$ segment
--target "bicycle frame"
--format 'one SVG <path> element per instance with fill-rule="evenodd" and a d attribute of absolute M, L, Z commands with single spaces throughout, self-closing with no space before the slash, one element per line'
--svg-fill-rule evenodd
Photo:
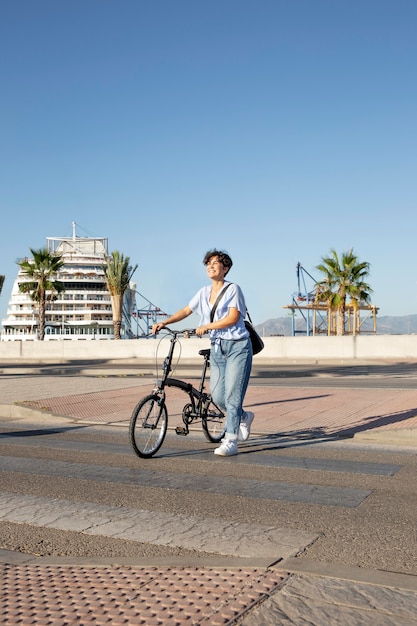
<path fill-rule="evenodd" d="M 162 366 L 163 372 L 162 377 L 154 391 L 157 394 L 161 397 L 161 402 L 165 402 L 165 387 L 171 387 L 180 389 L 188 395 L 190 402 L 184 406 L 182 417 L 184 423 L 184 427 L 176 427 L 176 433 L 179 435 L 187 435 L 189 431 L 189 424 L 198 419 L 206 419 L 210 403 L 219 413 L 223 413 L 212 400 L 210 394 L 204 391 L 206 375 L 210 364 L 210 349 L 203 349 L 198 352 L 203 357 L 204 361 L 198 389 L 194 387 L 191 383 L 175 378 L 169 377 L 176 343 L 178 342 L 178 335 L 183 334 L 186 338 L 195 333 L 195 330 L 174 331 L 167 329 L 172 334 L 168 354 L 165 358 Z"/>
<path fill-rule="evenodd" d="M 168 427 L 168 411 L 166 403 L 166 387 L 178 388 L 188 396 L 188 401 L 183 408 L 182 413 L 183 426 L 177 426 L 174 431 L 179 435 L 189 435 L 189 425 L 196 420 L 200 420 L 204 436 L 210 443 L 217 443 L 224 437 L 226 416 L 221 409 L 214 404 L 210 394 L 203 390 L 210 361 L 210 349 L 203 349 L 198 352 L 204 359 L 203 367 L 198 388 L 193 387 L 192 383 L 168 376 L 172 370 L 172 363 L 175 347 L 179 335 L 188 336 L 196 331 L 173 331 L 166 327 L 166 331 L 171 334 L 169 351 L 163 362 L 162 369 L 162 376 L 150 395 L 143 397 L 133 410 L 129 425 L 129 438 L 134 451 L 140 458 L 150 458 L 159 450 L 163 443 Z"/>

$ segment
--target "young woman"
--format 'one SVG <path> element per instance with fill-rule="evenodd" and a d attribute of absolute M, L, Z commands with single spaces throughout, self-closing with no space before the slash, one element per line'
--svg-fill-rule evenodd
<path fill-rule="evenodd" d="M 206 253 L 203 260 L 211 284 L 205 286 L 199 290 L 187 305 L 162 322 L 153 325 L 152 332 L 155 334 L 165 326 L 181 321 L 193 313 L 200 315 L 200 325 L 195 332 L 201 336 L 209 332 L 211 343 L 210 368 L 210 380 L 211 394 L 214 401 L 226 414 L 226 431 L 220 446 L 213 452 L 217 455 L 229 456 L 238 454 L 238 440 L 248 440 L 254 413 L 243 410 L 243 403 L 249 380 L 252 363 L 252 349 L 248 331 L 245 326 L 246 307 L 243 293 L 238 285 L 224 280 L 232 266 L 232 260 L 226 252 L 213 249 Z M 226 285 L 229 285 L 218 302 L 212 322 L 211 312 L 218 297 Z"/>

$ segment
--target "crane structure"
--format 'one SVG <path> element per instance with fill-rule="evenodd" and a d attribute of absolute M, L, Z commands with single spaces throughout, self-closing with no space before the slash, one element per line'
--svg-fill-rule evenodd
<path fill-rule="evenodd" d="M 292 319 L 292 336 L 299 334 L 304 334 L 308 336 L 324 334 L 331 335 L 336 335 L 337 312 L 319 299 L 318 281 L 298 262 L 297 267 L 297 276 L 298 290 L 292 294 L 292 304 L 282 307 L 291 311 Z M 362 332 L 376 334 L 377 330 L 376 318 L 378 309 L 375 305 L 359 305 L 349 302 L 346 306 L 346 313 L 345 334 L 357 335 Z M 296 323 L 301 317 L 301 324 Z M 368 321 L 372 320 L 371 329 Z"/>
<path fill-rule="evenodd" d="M 124 303 L 123 317 L 125 325 L 125 329 L 126 337 L 131 339 L 149 336 L 152 325 L 161 321 L 170 316 L 137 291 L 132 292 L 133 299 L 133 303 Z"/>

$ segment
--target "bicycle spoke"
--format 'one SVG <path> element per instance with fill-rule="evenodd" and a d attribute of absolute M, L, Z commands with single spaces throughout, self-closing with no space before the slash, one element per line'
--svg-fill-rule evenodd
<path fill-rule="evenodd" d="M 129 429 L 130 442 L 136 454 L 143 458 L 148 458 L 154 455 L 158 451 L 162 444 L 166 434 L 168 417 L 165 403 L 156 395 L 151 395 L 146 397 L 137 405 L 132 414 Z"/>
<path fill-rule="evenodd" d="M 218 442 L 223 438 L 226 425 L 226 417 L 214 403 L 211 403 L 206 411 L 203 411 L 202 416 L 202 426 L 204 434 L 207 440 L 214 443 Z"/>

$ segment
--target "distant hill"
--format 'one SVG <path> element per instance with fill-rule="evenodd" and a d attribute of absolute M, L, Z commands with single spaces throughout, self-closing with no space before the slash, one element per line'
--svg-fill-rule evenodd
<path fill-rule="evenodd" d="M 417 314 L 405 316 L 377 316 L 377 334 L 417 334 Z M 276 335 L 287 336 L 292 336 L 292 321 L 291 316 L 287 316 L 268 320 L 263 323 L 256 326 L 257 331 L 264 337 Z M 299 335 L 305 334 L 306 330 L 306 324 L 300 315 L 296 319 L 296 334 Z M 364 332 L 372 332 L 373 328 L 373 320 L 365 320 L 361 329 Z"/>

